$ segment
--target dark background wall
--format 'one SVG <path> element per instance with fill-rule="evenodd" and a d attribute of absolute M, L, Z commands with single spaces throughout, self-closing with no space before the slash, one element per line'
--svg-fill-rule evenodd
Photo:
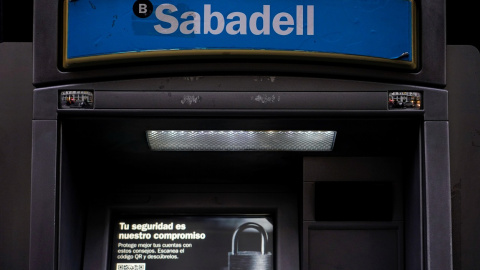
<path fill-rule="evenodd" d="M 0 42 L 32 42 L 33 18 L 33 0 L 24 0 L 20 1 L 16 0 L 0 0 Z"/>
<path fill-rule="evenodd" d="M 0 71 L 0 269 L 13 269 L 24 270 L 28 269 L 28 249 L 30 202 L 30 180 L 32 93 L 32 34 L 33 0 L 20 1 L 16 0 L 0 0 L 0 43 Z M 480 158 L 480 74 L 480 66 L 477 52 L 471 48 L 449 47 L 447 88 L 450 92 L 450 129 L 453 226 L 454 244 L 454 269 L 480 269 L 480 215 L 478 210 L 480 189 L 480 174 L 479 170 Z M 461 1 L 447 0 L 447 44 L 469 44 L 480 48 L 480 34 L 473 32 L 479 24 L 474 1 Z M 467 65 L 467 69 L 458 68 Z"/>

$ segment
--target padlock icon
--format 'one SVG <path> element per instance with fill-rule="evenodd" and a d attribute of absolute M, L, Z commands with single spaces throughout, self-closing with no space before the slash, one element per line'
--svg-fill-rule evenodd
<path fill-rule="evenodd" d="M 267 245 L 268 241 L 268 236 L 265 230 L 261 225 L 252 222 L 248 222 L 239 226 L 233 234 L 232 241 L 232 250 L 228 254 L 228 260 L 229 270 L 273 270 L 273 261 L 271 252 L 265 253 L 265 249 Z M 240 233 L 249 228 L 255 229 L 260 233 L 261 237 L 261 251 L 238 251 L 238 237 Z"/>

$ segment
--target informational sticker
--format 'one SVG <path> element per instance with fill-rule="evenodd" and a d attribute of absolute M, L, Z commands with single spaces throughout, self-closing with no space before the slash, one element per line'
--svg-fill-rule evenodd
<path fill-rule="evenodd" d="M 274 270 L 272 259 L 274 242 L 274 226 L 270 217 L 266 216 L 193 216 L 133 217 L 120 217 L 112 221 L 111 270 L 143 270 L 174 269 L 178 270 L 197 269 L 222 270 L 233 269 L 229 264 L 235 263 L 236 257 L 248 254 L 267 261 L 264 267 L 254 269 L 267 270 Z"/>
<path fill-rule="evenodd" d="M 237 56 L 242 55 L 318 59 L 336 59 L 369 62 L 414 68 L 416 56 L 416 25 L 415 2 L 411 0 L 313 0 L 293 1 L 289 0 L 267 1 L 256 1 L 252 0 L 238 1 L 223 0 L 183 1 L 142 0 L 132 1 L 120 0 L 116 1 L 98 0 L 64 0 L 64 67 L 122 60 L 139 61 L 180 56 L 184 57 L 209 56 Z"/>

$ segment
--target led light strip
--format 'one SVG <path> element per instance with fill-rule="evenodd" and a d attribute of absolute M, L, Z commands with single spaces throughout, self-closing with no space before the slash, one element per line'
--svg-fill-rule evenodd
<path fill-rule="evenodd" d="M 233 130 L 227 131 L 211 130 L 207 131 L 185 130 L 150 130 L 146 132 L 148 143 L 151 149 L 155 151 L 332 151 L 336 135 L 336 131 L 251 131 Z"/>

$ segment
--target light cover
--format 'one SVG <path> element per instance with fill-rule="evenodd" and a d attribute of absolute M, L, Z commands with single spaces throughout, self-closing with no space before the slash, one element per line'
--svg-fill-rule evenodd
<path fill-rule="evenodd" d="M 157 151 L 332 151 L 336 135 L 336 131 L 251 131 L 233 130 L 229 131 L 211 130 L 207 131 L 185 130 L 150 130 L 146 132 L 148 143 L 151 149 Z"/>
<path fill-rule="evenodd" d="M 93 109 L 94 95 L 93 91 L 89 90 L 69 90 L 67 91 L 61 91 L 59 97 L 59 109 Z"/>
<path fill-rule="evenodd" d="M 422 105 L 423 101 L 421 92 L 401 91 L 390 91 L 388 95 L 388 106 L 389 110 L 405 109 L 416 110 L 420 110 L 424 107 Z"/>

